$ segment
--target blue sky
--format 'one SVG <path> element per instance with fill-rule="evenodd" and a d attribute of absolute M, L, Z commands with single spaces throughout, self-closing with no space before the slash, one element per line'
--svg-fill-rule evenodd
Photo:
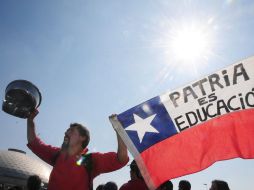
<path fill-rule="evenodd" d="M 89 147 L 91 151 L 106 152 L 116 150 L 116 139 L 108 117 L 113 113 L 120 113 L 142 102 L 169 90 L 174 89 L 254 54 L 254 2 L 246 0 L 212 0 L 208 1 L 194 0 L 187 0 L 183 1 L 171 0 L 108 1 L 88 0 L 61 1 L 3 0 L 0 4 L 0 92 L 3 99 L 6 86 L 13 80 L 24 79 L 31 81 L 38 86 L 42 94 L 42 103 L 39 109 L 40 113 L 37 118 L 37 131 L 42 139 L 47 143 L 55 145 L 61 145 L 64 133 L 70 122 L 79 122 L 88 126 L 92 135 Z M 194 189 L 201 190 L 215 178 L 223 179 L 229 182 L 231 190 L 241 189 L 250 190 L 254 185 L 252 178 L 254 166 L 253 160 L 246 160 L 237 159 L 218 163 L 199 173 L 172 180 L 176 190 L 179 179 L 189 179 Z M 17 148 L 27 151 L 29 155 L 33 154 L 26 148 L 26 121 L 1 112 L 0 117 L 1 125 L 0 142 L 0 149 Z M 120 185 L 129 179 L 129 168 L 125 168 L 112 174 L 102 175 L 95 180 L 95 185 L 111 180 L 115 181 Z M 195 43 L 191 42 L 196 36 L 181 37 L 186 30 L 203 37 L 203 39 L 196 39 Z M 190 48 L 185 50 L 178 44 L 183 43 L 185 48 L 188 39 Z M 179 36 L 186 41 L 179 43 Z M 196 52 L 194 47 L 199 48 Z"/>

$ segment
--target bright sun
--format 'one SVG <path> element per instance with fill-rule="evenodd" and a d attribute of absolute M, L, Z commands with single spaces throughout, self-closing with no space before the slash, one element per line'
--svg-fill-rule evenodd
<path fill-rule="evenodd" d="M 177 60 L 187 62 L 202 61 L 199 59 L 207 57 L 209 53 L 211 48 L 210 41 L 210 37 L 209 32 L 205 30 L 201 27 L 196 25 L 192 25 L 188 26 L 185 26 L 174 31 L 171 37 L 171 47 L 174 55 Z"/>

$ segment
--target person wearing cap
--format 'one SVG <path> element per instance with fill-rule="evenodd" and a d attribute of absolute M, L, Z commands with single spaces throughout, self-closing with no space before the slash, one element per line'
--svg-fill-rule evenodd
<path fill-rule="evenodd" d="M 137 165 L 135 160 L 133 160 L 130 165 L 130 177 L 131 179 L 126 183 L 121 186 L 119 190 L 148 190 L 148 188 L 143 178 Z"/>
<path fill-rule="evenodd" d="M 89 131 L 86 127 L 80 124 L 76 123 L 71 124 L 69 128 L 66 130 L 61 148 L 47 145 L 36 136 L 35 125 L 34 119 L 38 113 L 37 109 L 28 117 L 27 122 L 27 138 L 28 142 L 27 146 L 39 157 L 47 163 L 53 166 L 53 168 L 49 178 L 48 190 L 54 190 L 58 189 L 65 190 L 87 190 L 92 189 L 93 179 L 97 176 L 102 173 L 111 172 L 117 170 L 121 168 L 128 163 L 129 159 L 128 157 L 127 148 L 118 134 L 117 133 L 118 147 L 117 152 L 99 153 L 93 153 L 87 154 L 87 146 L 90 140 L 90 136 Z M 111 118 L 116 116 L 112 115 Z"/>

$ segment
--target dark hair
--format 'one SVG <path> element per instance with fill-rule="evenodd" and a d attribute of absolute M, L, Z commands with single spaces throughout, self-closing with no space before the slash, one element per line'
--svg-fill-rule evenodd
<path fill-rule="evenodd" d="M 89 143 L 90 139 L 90 134 L 88 129 L 84 126 L 78 123 L 74 123 L 70 124 L 71 129 L 73 127 L 77 128 L 78 131 L 80 135 L 85 137 L 87 138 L 83 141 L 82 145 L 82 148 L 86 148 Z"/>
<path fill-rule="evenodd" d="M 97 186 L 96 190 L 103 190 L 104 186 L 104 184 L 101 184 Z"/>
<path fill-rule="evenodd" d="M 185 180 L 181 180 L 179 183 L 179 189 L 182 190 L 190 190 L 191 189 L 191 185 L 189 181 Z"/>
<path fill-rule="evenodd" d="M 115 182 L 109 181 L 111 182 L 108 182 L 104 185 L 103 190 L 118 190 L 118 188 Z"/>
<path fill-rule="evenodd" d="M 214 180 L 213 179 L 212 184 L 215 184 L 216 188 L 216 190 L 230 190 L 227 182 L 220 180 Z"/>
<path fill-rule="evenodd" d="M 171 181 L 168 181 L 164 182 L 164 183 L 160 185 L 160 189 L 162 189 L 165 190 L 163 189 L 168 190 L 173 190 L 173 183 Z"/>
<path fill-rule="evenodd" d="M 133 160 L 130 165 L 131 172 L 132 170 L 136 175 L 138 178 L 143 179 L 142 175 L 141 174 L 139 169 L 135 160 Z"/>
<path fill-rule="evenodd" d="M 27 181 L 27 186 L 28 190 L 39 190 L 41 186 L 41 180 L 39 176 L 37 175 L 33 175 L 29 177 Z"/>

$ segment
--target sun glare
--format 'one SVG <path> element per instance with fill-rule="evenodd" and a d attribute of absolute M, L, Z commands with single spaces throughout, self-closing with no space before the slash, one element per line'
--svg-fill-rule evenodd
<path fill-rule="evenodd" d="M 197 58 L 198 56 L 202 55 L 205 50 L 206 46 L 207 46 L 205 36 L 201 33 L 198 31 L 194 29 L 189 30 L 185 29 L 186 30 L 180 31 L 178 32 L 173 40 L 173 48 L 175 55 L 178 59 L 188 60 L 192 60 Z"/>
<path fill-rule="evenodd" d="M 185 26 L 185 27 L 175 31 L 175 32 L 172 37 L 172 41 L 171 43 L 173 52 L 176 59 L 182 61 L 188 61 L 190 62 L 197 61 L 201 58 L 206 57 L 207 54 L 210 50 L 210 46 L 209 48 L 210 41 L 208 33 L 200 28 L 202 27 L 192 26 Z"/>
<path fill-rule="evenodd" d="M 183 19 L 174 19 L 162 20 L 161 29 L 158 34 L 158 38 L 153 43 L 153 47 L 157 48 L 161 48 L 165 61 L 162 63 L 165 63 L 164 67 L 161 71 L 156 80 L 162 82 L 171 78 L 171 80 L 177 75 L 196 75 L 204 69 L 209 60 L 214 58 L 216 55 L 214 51 L 216 47 L 216 38 L 217 30 L 218 26 L 213 17 L 201 18 L 196 19 L 194 18 L 188 18 L 184 17 Z"/>

